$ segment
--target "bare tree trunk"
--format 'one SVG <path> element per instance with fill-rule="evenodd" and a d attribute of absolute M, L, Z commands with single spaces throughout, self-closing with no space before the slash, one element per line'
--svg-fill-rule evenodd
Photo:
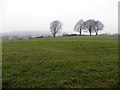
<path fill-rule="evenodd" d="M 55 33 L 53 33 L 53 37 L 55 37 Z"/>
<path fill-rule="evenodd" d="M 98 35 L 98 29 L 96 32 L 96 35 Z"/>
<path fill-rule="evenodd" d="M 91 32 L 91 28 L 89 31 L 90 35 L 92 35 Z"/>
<path fill-rule="evenodd" d="M 81 34 L 79 35 L 83 35 L 81 33 L 81 28 L 79 32 Z"/>
<path fill-rule="evenodd" d="M 93 35 L 91 33 L 90 31 L 90 35 Z"/>
<path fill-rule="evenodd" d="M 98 32 L 96 32 L 96 35 L 98 35 Z"/>

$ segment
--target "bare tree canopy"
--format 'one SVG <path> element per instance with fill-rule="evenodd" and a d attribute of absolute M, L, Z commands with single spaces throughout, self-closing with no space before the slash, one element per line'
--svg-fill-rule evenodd
<path fill-rule="evenodd" d="M 62 24 L 63 26 L 62 22 L 61 22 L 58 20 L 54 21 L 50 24 L 50 30 L 54 38 L 56 34 L 57 33 L 62 29 Z"/>
<path fill-rule="evenodd" d="M 98 31 L 101 30 L 103 30 L 104 26 L 101 21 L 97 20 L 99 21 L 95 21 L 95 25 L 94 23 L 95 27 L 94 25 L 96 35 L 98 35 Z"/>
<path fill-rule="evenodd" d="M 95 27 L 94 29 L 95 20 L 94 19 L 90 19 L 85 22 L 84 23 L 83 27 L 84 25 L 84 29 L 88 29 L 91 36 L 92 31 L 93 33 L 94 31 Z"/>
<path fill-rule="evenodd" d="M 81 19 L 82 20 L 79 20 L 76 24 L 74 28 L 74 30 L 80 33 L 80 36 L 83 28 L 83 22 L 85 22 Z"/>

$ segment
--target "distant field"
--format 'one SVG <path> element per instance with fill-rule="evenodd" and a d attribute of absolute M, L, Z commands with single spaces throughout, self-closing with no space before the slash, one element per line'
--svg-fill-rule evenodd
<path fill-rule="evenodd" d="M 3 88 L 37 88 L 35 87 L 42 88 L 57 88 L 61 87 L 66 88 L 97 88 L 101 87 L 103 88 L 118 87 L 118 37 L 116 36 L 70 36 L 72 37 L 68 37 L 46 38 L 37 39 L 21 40 L 7 40 L 3 41 L 2 46 L 3 44 L 2 51 L 2 62 L 3 66 L 2 70 L 3 70 L 2 76 L 3 80 Z"/>

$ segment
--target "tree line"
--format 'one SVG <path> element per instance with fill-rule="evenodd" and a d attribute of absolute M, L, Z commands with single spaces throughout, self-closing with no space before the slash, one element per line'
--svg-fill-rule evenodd
<path fill-rule="evenodd" d="M 104 24 L 100 21 L 99 20 L 95 21 L 94 19 L 90 19 L 85 21 L 82 19 L 80 20 L 76 23 L 74 27 L 74 31 L 79 32 L 79 35 L 82 35 L 82 31 L 85 31 L 83 30 L 88 31 L 89 31 L 89 32 L 91 36 L 93 32 L 97 33 L 95 34 L 98 35 L 98 31 L 103 30 L 104 26 Z M 54 38 L 58 32 L 62 29 L 63 25 L 61 21 L 57 20 L 53 21 L 52 21 L 50 25 L 50 30 L 53 36 Z"/>

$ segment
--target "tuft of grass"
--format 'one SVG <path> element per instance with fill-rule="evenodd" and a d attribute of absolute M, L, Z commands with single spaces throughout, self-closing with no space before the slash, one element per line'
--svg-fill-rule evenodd
<path fill-rule="evenodd" d="M 3 53 L 2 55 L 3 59 L 2 61 L 3 65 L 3 88 L 60 88 L 58 87 L 65 88 L 98 88 L 102 87 L 103 88 L 107 88 L 111 87 L 114 88 L 118 87 L 118 41 L 117 36 L 75 36 L 71 37 L 67 37 L 47 38 L 36 39 L 26 40 L 7 40 L 3 41 L 2 45 L 3 45 L 2 49 Z"/>

